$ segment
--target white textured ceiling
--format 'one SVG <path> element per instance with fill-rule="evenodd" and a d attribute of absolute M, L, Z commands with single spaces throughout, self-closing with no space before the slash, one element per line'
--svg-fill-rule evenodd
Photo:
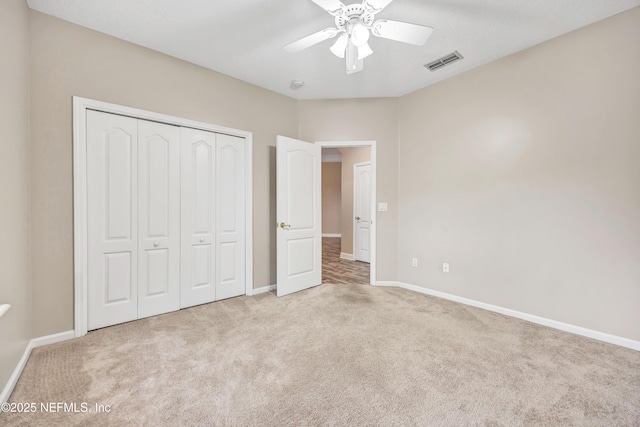
<path fill-rule="evenodd" d="M 344 62 L 329 52 L 332 39 L 295 54 L 287 53 L 282 48 L 287 44 L 321 29 L 335 25 L 333 17 L 309 0 L 28 0 L 28 5 L 33 9 L 211 69 L 297 99 L 355 98 L 400 96 L 636 6 L 640 5 L 640 0 L 396 0 L 375 17 L 416 23 L 433 27 L 434 32 L 424 46 L 419 47 L 374 37 L 369 42 L 375 54 L 365 59 L 363 72 L 346 76 Z M 455 50 L 459 51 L 465 59 L 434 72 L 427 71 L 423 65 Z M 294 78 L 306 82 L 302 89 L 294 91 L 288 86 Z M 360 2 L 347 0 L 345 4 Z"/>

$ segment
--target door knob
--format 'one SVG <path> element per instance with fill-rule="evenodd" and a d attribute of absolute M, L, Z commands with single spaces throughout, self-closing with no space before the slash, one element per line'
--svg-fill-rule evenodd
<path fill-rule="evenodd" d="M 358 216 L 356 216 L 355 219 L 359 221 L 361 218 Z"/>
<path fill-rule="evenodd" d="M 154 247 L 158 247 L 159 245 L 158 241 L 157 243 L 156 241 L 153 245 Z"/>
<path fill-rule="evenodd" d="M 282 221 L 279 225 L 279 227 L 283 229 L 292 227 L 290 225 L 283 222 Z"/>
<path fill-rule="evenodd" d="M 200 238 L 200 243 L 202 243 L 206 240 L 204 238 Z"/>

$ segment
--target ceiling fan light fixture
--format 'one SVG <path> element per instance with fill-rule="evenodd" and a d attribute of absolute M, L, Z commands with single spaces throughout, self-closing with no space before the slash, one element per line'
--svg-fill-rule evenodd
<path fill-rule="evenodd" d="M 368 44 L 368 43 L 358 47 L 358 59 L 360 60 L 364 59 L 369 56 L 373 53 L 373 52 L 373 51 Z"/>
<path fill-rule="evenodd" d="M 347 74 L 351 74 L 359 72 L 363 70 L 364 66 L 364 61 L 358 58 L 358 49 L 353 43 L 349 43 L 346 49 L 346 70 Z"/>
<path fill-rule="evenodd" d="M 329 27 L 311 34 L 285 46 L 285 51 L 294 53 L 318 44 L 326 40 L 339 36 L 329 50 L 340 59 L 345 59 L 347 75 L 362 71 L 364 67 L 364 59 L 371 55 L 373 51 L 368 43 L 371 36 L 422 46 L 426 41 L 433 30 L 432 27 L 405 22 L 382 19 L 375 20 L 375 16 L 395 0 L 359 0 L 362 2 L 346 5 L 340 0 L 310 0 L 335 17 L 335 27 Z"/>
<path fill-rule="evenodd" d="M 347 46 L 348 40 L 348 35 L 345 33 L 343 33 L 330 48 L 331 52 L 339 58 L 345 58 L 345 51 Z"/>
<path fill-rule="evenodd" d="M 356 22 L 351 28 L 350 34 L 352 43 L 357 47 L 364 46 L 368 41 L 370 36 L 369 31 L 361 22 Z"/>

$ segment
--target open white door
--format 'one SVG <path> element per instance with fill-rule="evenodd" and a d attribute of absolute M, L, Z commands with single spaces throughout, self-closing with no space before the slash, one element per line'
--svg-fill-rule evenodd
<path fill-rule="evenodd" d="M 276 152 L 277 225 L 277 293 L 279 297 L 321 284 L 322 278 L 321 203 L 321 147 L 316 145 L 278 135 Z"/>

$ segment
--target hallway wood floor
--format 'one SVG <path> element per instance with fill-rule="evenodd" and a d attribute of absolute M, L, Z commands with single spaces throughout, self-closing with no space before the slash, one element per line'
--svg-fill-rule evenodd
<path fill-rule="evenodd" d="M 365 262 L 344 260 L 340 258 L 341 246 L 341 238 L 332 238 L 324 237 L 322 240 L 323 244 L 322 261 L 322 283 L 341 284 L 369 284 L 370 278 L 370 264 Z"/>

